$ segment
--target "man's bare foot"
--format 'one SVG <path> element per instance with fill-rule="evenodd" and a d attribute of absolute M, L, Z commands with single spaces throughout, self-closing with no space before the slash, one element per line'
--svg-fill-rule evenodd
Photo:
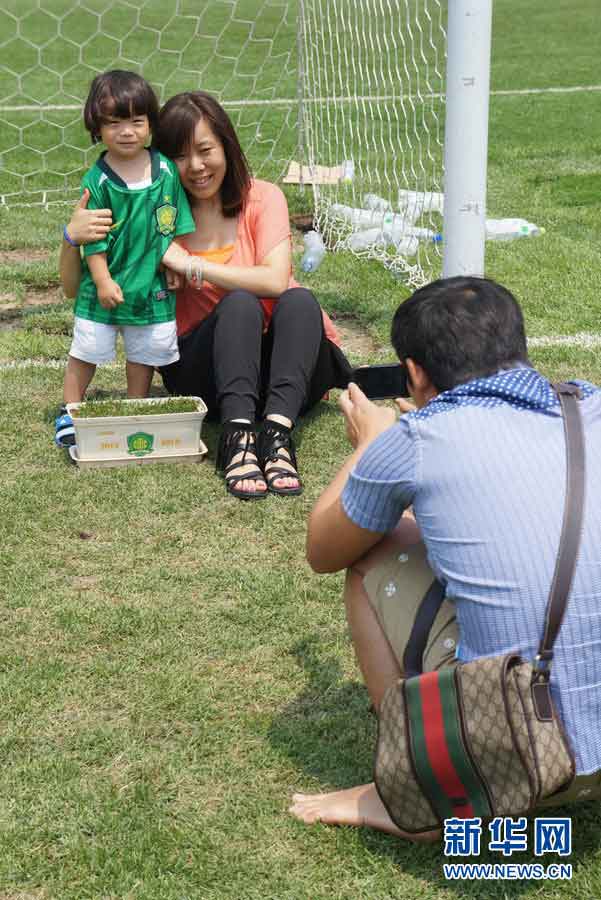
<path fill-rule="evenodd" d="M 308 795 L 298 793 L 293 795 L 292 804 L 288 809 L 291 814 L 308 825 L 318 822 L 329 824 L 370 827 L 413 841 L 423 841 L 428 842 L 436 840 L 440 837 L 440 830 L 417 835 L 403 832 L 394 824 L 384 806 L 373 782 L 348 789 L 324 794 Z"/>

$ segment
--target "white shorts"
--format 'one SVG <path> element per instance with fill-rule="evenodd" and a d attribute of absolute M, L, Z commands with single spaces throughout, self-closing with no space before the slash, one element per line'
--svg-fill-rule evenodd
<path fill-rule="evenodd" d="M 138 326 L 130 325 L 119 326 L 87 320 L 76 316 L 74 322 L 74 329 L 70 355 L 85 362 L 96 365 L 101 365 L 115 360 L 117 333 L 122 332 L 127 361 L 152 366 L 164 366 L 179 360 L 179 354 L 175 321 Z"/>

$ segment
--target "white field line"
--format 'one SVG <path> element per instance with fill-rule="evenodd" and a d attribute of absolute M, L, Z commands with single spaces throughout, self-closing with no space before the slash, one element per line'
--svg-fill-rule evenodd
<path fill-rule="evenodd" d="M 528 342 L 528 348 L 547 347 L 573 347 L 581 349 L 591 349 L 601 347 L 601 334 L 585 333 L 579 333 L 572 335 L 543 336 L 530 338 Z M 66 360 L 48 360 L 36 358 L 0 362 L 0 372 L 28 369 L 38 369 L 61 370 L 65 368 Z M 123 363 L 113 362 L 102 367 L 106 369 L 123 369 Z"/>
<path fill-rule="evenodd" d="M 425 93 L 423 94 L 395 94 L 352 96 L 314 97 L 304 98 L 303 103 L 308 104 L 318 104 L 331 103 L 342 104 L 358 102 L 387 102 L 391 101 L 444 99 L 444 93 Z M 601 92 L 601 85 L 579 85 L 581 86 L 514 89 L 506 90 L 494 90 L 490 92 L 490 96 L 515 96 Z M 298 98 L 276 98 L 278 99 L 234 100 L 224 101 L 222 105 L 227 108 L 258 107 L 289 107 L 298 104 Z M 0 113 L 13 112 L 27 112 L 36 111 L 40 112 L 57 111 L 82 111 L 83 104 L 51 105 L 32 104 L 30 105 L 0 106 Z"/>

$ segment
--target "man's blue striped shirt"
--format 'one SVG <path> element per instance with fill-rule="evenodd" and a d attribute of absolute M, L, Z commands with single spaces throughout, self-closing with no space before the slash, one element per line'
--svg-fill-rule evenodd
<path fill-rule="evenodd" d="M 384 533 L 394 528 L 405 508 L 412 504 L 433 571 L 446 586 L 446 596 L 455 603 L 460 633 L 458 656 L 462 661 L 513 651 L 531 659 L 537 651 L 559 543 L 565 495 L 565 442 L 560 408 L 546 380 L 529 367 L 496 375 L 440 395 L 419 411 L 405 415 L 370 445 L 350 476 L 341 498 L 348 518 L 363 528 Z M 585 397 L 580 402 L 586 441 L 586 491 L 582 539 L 568 609 L 556 644 L 551 686 L 575 752 L 578 774 L 601 770 L 601 451 L 601 389 L 581 382 Z M 470 397 L 469 385 L 484 386 Z"/>

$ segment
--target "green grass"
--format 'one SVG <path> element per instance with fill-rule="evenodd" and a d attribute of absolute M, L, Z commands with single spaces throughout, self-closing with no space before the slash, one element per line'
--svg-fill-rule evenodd
<path fill-rule="evenodd" d="M 73 416 L 79 418 L 92 418 L 112 416 L 135 416 L 190 412 L 197 412 L 198 408 L 197 402 L 185 397 L 171 398 L 154 398 L 150 400 L 104 400 L 88 401 L 81 404 L 78 409 L 73 411 Z"/>
<path fill-rule="evenodd" d="M 202 427 L 209 463 L 79 471 L 52 447 L 52 422 L 61 396 L 62 368 L 70 344 L 71 304 L 55 300 L 57 247 L 66 209 L 0 209 L 0 403 L 5 426 L 1 429 L 0 564 L 2 591 L 0 626 L 0 749 L 0 895 L 3 900 L 242 900 L 424 900 L 532 898 L 587 900 L 601 896 L 601 818 L 595 805 L 573 808 L 574 876 L 571 883 L 504 882 L 450 884 L 443 880 L 441 847 L 415 848 L 378 833 L 299 825 L 286 812 L 292 790 L 338 788 L 370 779 L 375 726 L 345 628 L 341 601 L 342 575 L 317 577 L 304 558 L 305 525 L 310 509 L 348 450 L 334 395 L 298 425 L 299 457 L 306 488 L 302 497 L 243 504 L 229 497 L 212 467 L 218 434 L 213 425 Z M 541 238 L 487 246 L 487 273 L 511 287 L 523 304 L 529 337 L 601 332 L 601 214 L 598 94 L 491 97 L 489 205 L 492 216 L 522 215 L 547 229 Z M 597 83 L 596 3 L 495 0 L 493 89 Z M 388 331 L 392 313 L 408 290 L 377 264 L 329 253 L 317 274 L 303 279 L 329 311 L 356 322 L 376 342 L 374 353 L 353 356 L 353 363 L 389 360 Z M 531 358 L 550 378 L 581 376 L 601 383 L 600 351 L 577 346 L 533 347 Z M 99 370 L 91 391 L 96 400 L 125 396 L 122 362 Z M 292 210 L 306 209 L 308 196 L 287 188 Z M 46 0 L 45 9 L 64 12 L 68 0 Z M 479 861 L 500 862 L 499 855 L 483 852 Z"/>

